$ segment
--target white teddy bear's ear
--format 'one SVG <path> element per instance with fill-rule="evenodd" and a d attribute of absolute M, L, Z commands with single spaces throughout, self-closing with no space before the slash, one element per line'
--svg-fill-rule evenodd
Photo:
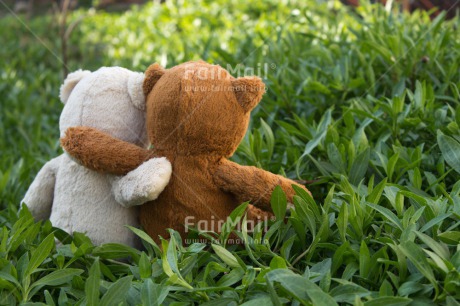
<path fill-rule="evenodd" d="M 78 70 L 69 74 L 68 75 L 64 81 L 60 88 L 60 94 L 59 96 L 63 104 L 66 104 L 69 98 L 72 91 L 79 81 L 88 75 L 91 74 L 91 71 L 78 69 L 80 70 Z"/>
<path fill-rule="evenodd" d="M 143 92 L 143 84 L 145 77 L 143 73 L 140 73 L 136 72 L 129 75 L 127 87 L 128 85 L 128 92 L 132 102 L 137 109 L 144 111 L 145 109 L 145 96 Z"/>

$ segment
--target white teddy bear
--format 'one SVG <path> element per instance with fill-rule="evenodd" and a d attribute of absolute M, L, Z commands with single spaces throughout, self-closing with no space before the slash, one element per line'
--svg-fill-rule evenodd
<path fill-rule="evenodd" d="M 75 231 L 86 233 L 96 245 L 112 242 L 137 246 L 137 238 L 125 225 L 138 226 L 138 210 L 136 206 L 157 198 L 168 183 L 172 172 L 171 165 L 166 158 L 153 158 L 123 177 L 116 177 L 98 173 L 90 170 L 77 163 L 65 153 L 46 163 L 39 172 L 21 202 L 26 204 L 34 217 L 39 220 L 49 218 L 53 225 L 71 233 Z M 93 72 L 79 70 L 68 75 L 61 88 L 60 97 L 65 106 L 61 114 L 59 123 L 61 138 L 68 127 L 76 126 L 88 126 L 96 128 L 117 138 L 144 147 L 148 146 L 145 125 L 145 99 L 142 89 L 144 74 L 130 71 L 119 67 L 105 67 Z"/>

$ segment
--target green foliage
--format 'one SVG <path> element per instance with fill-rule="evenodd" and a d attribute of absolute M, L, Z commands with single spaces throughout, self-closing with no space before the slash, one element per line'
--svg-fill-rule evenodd
<path fill-rule="evenodd" d="M 57 32 L 52 16 L 30 20 L 29 27 L 47 45 L 47 49 L 12 16 L 0 19 L 2 30 L 0 56 L 6 60 L 0 63 L 0 93 L 2 97 L 0 117 L 0 197 L 3 210 L 0 214 L 0 304 L 36 303 L 98 305 L 102 304 L 159 305 L 177 303 L 237 304 L 374 305 L 458 305 L 460 284 L 460 68 L 460 45 L 459 18 L 446 22 L 441 15 L 431 21 L 426 11 L 408 15 L 367 4 L 352 11 L 336 2 L 318 3 L 312 1 L 195 1 L 152 3 L 120 14 L 86 11 L 73 12 L 69 21 L 84 17 L 70 37 L 69 69 L 96 68 L 105 65 L 117 65 L 139 70 L 156 61 L 169 67 L 186 60 L 202 58 L 229 68 L 261 67 L 268 91 L 254 112 L 250 129 L 233 158 L 239 163 L 253 165 L 294 178 L 306 180 L 314 197 L 298 189 L 290 213 L 286 215 L 287 200 L 279 188 L 273 191 L 271 205 L 278 219 L 270 222 L 267 232 L 260 224 L 251 233 L 245 223 L 239 229 L 231 222 L 224 225 L 221 234 L 201 233 L 210 244 L 197 243 L 185 246 L 175 232 L 159 246 L 141 230 L 131 228 L 145 242 L 143 252 L 116 243 L 96 247 L 82 234 L 68 235 L 47 222 L 35 223 L 26 208 L 17 214 L 19 201 L 41 165 L 59 153 L 58 132 L 60 69 Z M 245 202 L 232 213 L 231 220 L 244 219 Z M 243 242 L 239 247 L 226 242 L 232 233 Z"/>

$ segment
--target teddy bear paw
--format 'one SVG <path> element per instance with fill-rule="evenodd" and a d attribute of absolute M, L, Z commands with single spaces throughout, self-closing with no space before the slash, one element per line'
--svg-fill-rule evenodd
<path fill-rule="evenodd" d="M 166 158 L 162 157 L 163 158 L 154 158 L 147 161 L 142 164 L 137 168 L 131 171 L 124 176 L 115 178 L 112 185 L 112 191 L 117 202 L 126 207 L 141 205 L 149 201 L 155 200 L 161 193 L 169 182 L 172 172 L 172 167 L 170 163 Z"/>

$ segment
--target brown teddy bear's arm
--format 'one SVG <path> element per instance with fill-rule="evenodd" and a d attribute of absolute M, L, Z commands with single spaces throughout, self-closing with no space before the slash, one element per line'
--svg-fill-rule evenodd
<path fill-rule="evenodd" d="M 92 170 L 99 172 L 118 175 L 125 175 L 130 171 L 135 169 L 145 161 L 153 157 L 151 152 L 135 145 L 112 137 L 96 129 L 88 127 L 74 127 L 66 130 L 66 134 L 61 140 L 61 145 L 66 152 L 86 167 Z"/>
<path fill-rule="evenodd" d="M 292 199 L 295 194 L 292 184 L 304 189 L 309 192 L 305 187 L 289 179 L 252 166 L 242 166 L 222 158 L 214 174 L 214 181 L 222 190 L 234 194 L 240 202 L 250 201 L 253 205 L 262 209 L 271 211 L 270 201 L 272 192 L 276 186 L 280 185 L 287 197 L 288 201 L 292 203 Z"/>

